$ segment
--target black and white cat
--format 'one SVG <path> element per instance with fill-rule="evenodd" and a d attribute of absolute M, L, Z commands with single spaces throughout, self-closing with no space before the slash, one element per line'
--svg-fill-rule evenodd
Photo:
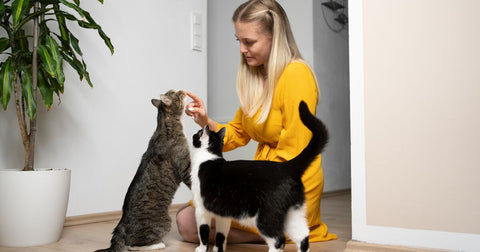
<path fill-rule="evenodd" d="M 225 251 L 227 237 L 232 219 L 239 221 L 242 225 L 255 226 L 267 243 L 270 252 L 282 251 L 285 245 L 285 232 L 291 240 L 295 242 L 299 252 L 309 251 L 309 230 L 305 216 L 305 203 L 304 188 L 301 177 L 310 164 L 322 151 L 328 140 L 328 131 L 322 122 L 310 113 L 307 105 L 302 101 L 299 106 L 300 117 L 305 126 L 312 131 L 312 137 L 307 147 L 295 158 L 286 162 L 260 161 L 227 161 L 222 157 L 223 139 L 225 132 L 225 127 L 215 133 L 206 128 L 201 130 L 193 136 L 192 165 L 191 173 L 193 198 L 196 207 L 195 213 L 200 241 L 200 245 L 196 248 L 196 252 L 207 252 L 211 218 L 216 218 L 216 238 L 214 251 Z"/>

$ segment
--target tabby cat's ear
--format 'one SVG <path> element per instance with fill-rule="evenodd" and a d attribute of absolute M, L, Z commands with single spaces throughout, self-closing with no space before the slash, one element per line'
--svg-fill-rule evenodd
<path fill-rule="evenodd" d="M 154 106 L 158 108 L 160 105 L 161 101 L 157 99 L 152 99 L 151 102 Z"/>
<path fill-rule="evenodd" d="M 160 97 L 161 102 L 166 106 L 170 106 L 172 103 L 172 101 L 168 96 L 162 95 Z"/>

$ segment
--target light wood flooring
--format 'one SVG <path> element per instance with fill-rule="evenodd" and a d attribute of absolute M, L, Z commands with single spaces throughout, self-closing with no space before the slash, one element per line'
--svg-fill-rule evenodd
<path fill-rule="evenodd" d="M 93 251 L 97 249 L 108 247 L 111 236 L 111 232 L 116 225 L 118 220 L 65 227 L 61 240 L 55 243 L 38 247 L 20 248 L 8 248 L 0 247 L 0 252 L 36 252 L 59 251 L 78 252 Z M 338 240 L 315 243 L 311 243 L 311 252 L 335 251 L 344 251 L 346 247 L 347 242 L 351 240 L 351 197 L 349 191 L 333 194 L 326 194 L 322 201 L 321 209 L 322 211 L 322 220 L 329 226 L 329 231 L 338 235 Z M 177 231 L 175 221 L 173 221 L 172 231 L 166 237 L 165 242 L 167 246 L 166 249 L 157 251 L 176 252 L 193 252 L 197 244 L 183 242 Z M 233 252 L 264 252 L 268 250 L 267 246 L 262 244 L 229 244 L 226 251 Z M 296 248 L 294 244 L 288 244 L 284 251 L 287 252 L 297 252 Z M 171 211 L 172 221 L 175 216 L 174 211 Z"/>

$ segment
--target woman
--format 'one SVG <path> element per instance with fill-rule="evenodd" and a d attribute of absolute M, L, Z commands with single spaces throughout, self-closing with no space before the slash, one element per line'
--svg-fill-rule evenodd
<path fill-rule="evenodd" d="M 319 91 L 317 85 L 315 77 L 310 68 L 302 59 L 293 37 L 288 19 L 282 7 L 276 2 L 272 0 L 251 0 L 239 6 L 232 17 L 235 29 L 235 34 L 240 44 L 241 59 L 237 79 L 237 91 L 241 105 L 234 119 L 226 125 L 220 125 L 208 117 L 203 101 L 192 93 L 186 93 L 194 100 L 186 106 L 186 114 L 193 117 L 194 121 L 202 127 L 208 125 L 211 130 L 216 130 L 226 126 L 226 132 L 223 151 L 228 151 L 245 145 L 252 139 L 259 143 L 254 160 L 268 160 L 281 162 L 289 160 L 299 154 L 308 143 L 311 137 L 311 133 L 302 123 L 299 117 L 298 106 L 301 100 L 305 100 L 311 112 L 315 113 Z M 320 154 L 303 175 L 302 179 L 305 189 L 307 211 L 306 215 L 310 230 L 310 242 L 323 241 L 336 239 L 336 235 L 328 233 L 327 226 L 321 222 L 320 213 L 320 202 L 323 189 L 323 172 L 321 166 L 321 159 Z M 180 235 L 187 241 L 198 242 L 198 236 L 195 222 L 194 209 L 191 205 L 179 210 L 177 217 L 177 223 Z M 256 230 L 240 226 L 234 222 L 227 239 L 229 243 L 259 242 L 263 241 Z M 216 232 L 210 232 L 213 236 Z"/>

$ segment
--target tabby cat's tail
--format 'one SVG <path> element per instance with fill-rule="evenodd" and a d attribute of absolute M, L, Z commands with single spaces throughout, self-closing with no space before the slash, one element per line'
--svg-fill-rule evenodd
<path fill-rule="evenodd" d="M 289 162 L 298 169 L 291 169 L 301 176 L 318 155 L 322 152 L 327 143 L 329 138 L 328 131 L 326 127 L 322 121 L 315 117 L 309 110 L 307 104 L 302 100 L 299 105 L 299 111 L 300 117 L 303 123 L 312 133 L 312 137 L 309 143 L 299 155 Z"/>
<path fill-rule="evenodd" d="M 120 220 L 120 222 L 114 230 L 112 234 L 111 245 L 110 247 L 105 249 L 97 250 L 94 252 L 122 252 L 126 250 L 126 246 L 125 242 L 126 234 L 124 226 L 122 225 Z"/>

